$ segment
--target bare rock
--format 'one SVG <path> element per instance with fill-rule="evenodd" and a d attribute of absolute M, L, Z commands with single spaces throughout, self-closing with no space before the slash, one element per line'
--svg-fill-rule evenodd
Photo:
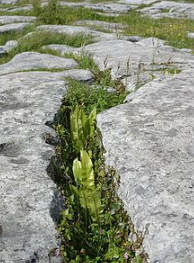
<path fill-rule="evenodd" d="M 45 72 L 24 72 L 22 73 L 15 73 L 0 77 L 0 131 L 1 135 L 0 142 L 0 164 L 1 168 L 0 173 L 0 195 L 1 199 L 0 204 L 0 208 L 1 214 L 0 219 L 3 232 L 0 238 L 0 258 L 2 263 L 34 262 L 45 263 L 50 262 L 50 252 L 58 247 L 57 240 L 57 233 L 55 223 L 58 220 L 60 211 L 62 206 L 60 197 L 55 184 L 48 175 L 46 171 L 48 165 L 54 153 L 53 146 L 46 144 L 41 135 L 46 131 L 44 123 L 53 120 L 55 114 L 60 106 L 62 97 L 66 91 L 66 82 L 62 79 L 51 73 L 45 74 Z"/>
<path fill-rule="evenodd" d="M 15 56 L 11 61 L 5 64 L 1 65 L 0 66 L 0 75 L 2 75 L 15 72 L 27 70 L 33 70 L 41 68 L 46 69 L 44 68 L 51 69 L 69 69 L 74 68 L 77 66 L 77 62 L 76 62 L 72 59 L 68 59 L 51 55 L 49 54 L 41 54 L 37 52 L 25 52 Z"/>
<path fill-rule="evenodd" d="M 120 3 L 99 3 L 95 4 L 82 2 L 80 3 L 73 3 L 62 1 L 60 3 L 61 6 L 65 6 L 76 7 L 83 6 L 84 8 L 88 8 L 96 11 L 100 11 L 108 13 L 126 13 L 131 10 L 131 7 L 128 5 Z"/>
<path fill-rule="evenodd" d="M 98 116 L 98 125 L 102 133 L 103 141 L 106 151 L 106 161 L 107 165 L 113 166 L 120 176 L 120 185 L 119 194 L 125 205 L 126 210 L 130 214 L 136 229 L 142 233 L 144 238 L 143 244 L 146 252 L 149 254 L 149 263 L 192 263 L 194 256 L 194 210 L 193 206 L 194 190 L 194 147 L 193 143 L 194 139 L 194 92 L 193 88 L 194 84 L 193 73 L 194 75 L 194 69 L 190 69 L 179 74 L 161 81 L 155 80 L 139 89 L 136 93 L 128 96 L 127 103 L 106 111 Z"/>
<path fill-rule="evenodd" d="M 164 77 L 164 73 L 171 69 L 176 73 L 176 69 L 179 70 L 187 69 L 194 66 L 194 57 L 188 53 L 182 52 L 171 47 L 165 45 L 163 41 L 153 38 L 149 38 L 147 39 L 143 39 L 135 43 L 130 42 L 125 40 L 119 40 L 103 41 L 93 44 L 87 45 L 80 50 L 84 51 L 89 54 L 92 54 L 94 60 L 102 70 L 109 68 L 111 69 L 111 73 L 113 78 L 120 78 L 124 79 L 125 83 L 128 87 L 129 90 L 134 89 L 136 85 L 141 85 L 147 82 L 152 81 L 153 77 Z"/>
<path fill-rule="evenodd" d="M 29 23 L 17 23 L 13 24 L 8 24 L 0 26 L 0 33 L 4 33 L 16 31 L 22 31 L 25 27 L 29 25 Z"/>
<path fill-rule="evenodd" d="M 93 36 L 94 40 L 95 41 L 99 41 L 116 39 L 118 38 L 117 34 L 113 33 L 106 33 L 90 29 L 89 27 L 77 26 L 58 25 L 42 25 L 38 27 L 37 26 L 37 30 L 41 30 L 54 32 L 67 34 L 69 35 L 73 35 L 83 33 L 81 34 L 89 35 Z"/>
<path fill-rule="evenodd" d="M 159 1 L 148 7 L 146 7 L 140 10 L 141 13 L 144 14 L 148 15 L 154 18 L 166 17 L 177 18 L 183 18 L 194 19 L 194 4 L 192 3 L 186 3 L 174 1 Z"/>
<path fill-rule="evenodd" d="M 0 24 L 9 24 L 18 23 L 33 22 L 35 21 L 36 17 L 32 16 L 17 16 L 13 15 L 15 16 L 0 16 Z"/>

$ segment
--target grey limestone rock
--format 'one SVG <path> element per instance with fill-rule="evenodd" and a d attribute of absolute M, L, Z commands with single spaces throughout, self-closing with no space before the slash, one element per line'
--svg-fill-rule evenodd
<path fill-rule="evenodd" d="M 67 70 L 60 73 L 61 77 L 66 78 L 68 77 L 69 78 L 82 82 L 92 83 L 94 79 L 94 77 L 92 73 L 88 70 L 74 69 L 70 70 Z"/>
<path fill-rule="evenodd" d="M 89 26 L 91 28 L 96 28 L 100 30 L 107 30 L 113 32 L 120 32 L 126 27 L 122 24 L 118 23 L 111 23 L 102 21 L 92 20 L 80 20 L 82 21 L 78 21 L 74 24 L 80 26 Z"/>
<path fill-rule="evenodd" d="M 4 54 L 8 53 L 14 48 L 18 45 L 18 42 L 13 40 L 11 41 L 6 42 L 6 44 L 2 46 L 0 46 L 0 54 L 2 55 L 6 55 Z"/>
<path fill-rule="evenodd" d="M 0 46 L 0 58 L 1 56 L 6 54 L 6 52 L 4 48 L 4 46 Z"/>
<path fill-rule="evenodd" d="M 52 123 L 53 119 L 59 108 L 62 98 L 66 91 L 67 86 L 66 77 L 70 77 L 80 81 L 92 81 L 93 75 L 88 70 L 69 70 L 62 72 L 49 72 L 41 71 L 13 73 L 8 75 L 0 76 L 0 88 L 1 92 L 0 97 L 0 163 L 0 212 L 0 262 L 5 263 L 21 263 L 36 262 L 40 263 L 61 262 L 60 258 L 50 257 L 58 246 L 57 233 L 55 224 L 59 217 L 60 212 L 63 206 L 61 198 L 54 183 L 46 172 L 48 166 L 54 153 L 54 147 L 48 144 L 47 135 L 56 140 L 54 131 L 44 124 Z"/>
<path fill-rule="evenodd" d="M 79 52 L 79 49 L 77 48 L 72 47 L 67 45 L 57 44 L 52 44 L 44 46 L 41 48 L 45 49 L 58 51 L 60 54 L 61 55 L 72 53 L 76 53 L 76 51 Z"/>
<path fill-rule="evenodd" d="M 0 88 L 1 92 L 0 97 L 0 167 L 0 200 L 0 220 L 3 231 L 0 237 L 0 261 L 3 263 L 21 263 L 34 262 L 45 263 L 50 262 L 50 251 L 58 247 L 57 240 L 57 235 L 55 223 L 59 216 L 61 205 L 61 199 L 55 184 L 49 177 L 46 171 L 48 165 L 54 153 L 53 146 L 45 143 L 41 135 L 48 131 L 44 124 L 49 121 L 52 121 L 61 103 L 61 98 L 65 94 L 67 85 L 65 81 L 48 72 L 48 75 L 44 72 L 23 72 L 0 76 Z"/>
<path fill-rule="evenodd" d="M 126 40 L 120 40 L 102 41 L 84 46 L 80 48 L 70 48 L 64 45 L 49 45 L 48 48 L 58 50 L 61 54 L 68 53 L 80 54 L 84 52 L 93 56 L 95 62 L 101 70 L 108 68 L 110 68 L 113 79 L 122 78 L 128 90 L 134 90 L 138 85 L 140 86 L 150 81 L 154 78 L 161 78 L 165 77 L 164 74 L 174 70 L 174 74 L 178 70 L 187 69 L 194 66 L 194 57 L 189 53 L 165 45 L 164 41 L 154 38 L 141 39 L 141 37 L 138 42 L 134 43 Z"/>
<path fill-rule="evenodd" d="M 183 18 L 194 19 L 194 4 L 192 3 L 188 3 L 169 1 L 161 1 L 154 3 L 152 6 L 148 7 L 146 7 L 140 10 L 141 13 L 144 14 L 152 16 L 154 18 L 166 17 L 177 18 Z"/>
<path fill-rule="evenodd" d="M 41 54 L 37 52 L 25 52 L 15 56 L 11 61 L 5 64 L 1 65 L 0 66 L 0 75 L 4 75 L 10 73 L 27 70 L 33 70 L 41 68 L 54 69 L 69 69 L 74 68 L 77 66 L 77 62 L 76 62 L 72 59 L 68 59 L 51 55 L 49 54 Z"/>
<path fill-rule="evenodd" d="M 106 33 L 90 29 L 89 27 L 77 26 L 58 25 L 42 25 L 37 27 L 37 30 L 41 30 L 54 32 L 67 34 L 70 35 L 74 35 L 82 33 L 82 34 L 89 35 L 93 36 L 94 40 L 95 41 L 99 41 L 116 39 L 118 38 L 117 34 L 111 33 Z"/>
<path fill-rule="evenodd" d="M 29 25 L 29 23 L 16 23 L 12 24 L 8 24 L 0 26 L 0 33 L 6 33 L 16 31 L 22 31 L 25 27 Z"/>
<path fill-rule="evenodd" d="M 12 8 L 8 10 L 9 13 L 16 12 L 24 11 L 28 11 L 33 9 L 33 6 L 30 4 L 25 6 Z"/>
<path fill-rule="evenodd" d="M 193 79 L 194 69 L 189 69 L 177 75 L 161 80 L 155 80 L 144 86 L 135 93 L 128 96 L 127 103 L 106 111 L 98 116 L 98 125 L 102 133 L 103 141 L 106 151 L 105 157 L 107 165 L 113 166 L 120 176 L 120 183 L 119 194 L 125 205 L 126 210 L 131 216 L 133 222 L 137 230 L 142 233 L 144 238 L 143 243 L 144 249 L 149 254 L 149 263 L 192 263 L 194 256 L 194 210 L 193 206 L 194 190 L 194 112 L 194 77 Z"/>
<path fill-rule="evenodd" d="M 76 7 L 83 6 L 84 8 L 88 8 L 93 10 L 105 12 L 109 13 L 126 13 L 130 10 L 133 9 L 128 5 L 120 3 L 112 3 L 107 1 L 107 3 L 99 3 L 95 4 L 82 2 L 78 3 L 72 3 L 61 1 L 60 4 L 62 6 L 67 6 Z"/>
<path fill-rule="evenodd" d="M 6 43 L 4 47 L 7 53 L 8 53 L 18 45 L 18 41 L 15 40 L 11 40 L 7 42 Z"/>
<path fill-rule="evenodd" d="M 33 22 L 35 21 L 36 17 L 32 16 L 17 16 L 13 15 L 15 16 L 0 16 L 0 24 L 7 24 L 18 23 Z"/>
<path fill-rule="evenodd" d="M 0 0 L 0 4 L 13 4 L 17 3 L 18 0 Z"/>
<path fill-rule="evenodd" d="M 192 32 L 188 33 L 188 37 L 194 39 L 194 33 L 190 33 Z"/>
<path fill-rule="evenodd" d="M 147 82 L 152 80 L 152 74 L 156 77 L 162 77 L 164 73 L 168 68 L 176 70 L 187 69 L 194 66 L 194 58 L 191 54 L 182 52 L 165 45 L 163 41 L 157 39 L 151 38 L 143 39 L 135 43 L 130 42 L 125 40 L 121 40 L 103 41 L 96 43 L 87 45 L 81 49 L 87 53 L 93 55 L 93 60 L 97 63 L 101 70 L 103 70 L 106 68 L 111 68 L 111 73 L 113 78 L 122 78 L 129 77 L 125 82 L 129 89 L 134 89 L 137 84 L 140 85 Z"/>
<path fill-rule="evenodd" d="M 147 5 L 151 4 L 155 2 L 157 2 L 157 0 L 122 0 L 119 2 L 123 2 L 127 4 L 133 5 L 137 5 L 146 4 L 144 5 L 148 4 Z"/>

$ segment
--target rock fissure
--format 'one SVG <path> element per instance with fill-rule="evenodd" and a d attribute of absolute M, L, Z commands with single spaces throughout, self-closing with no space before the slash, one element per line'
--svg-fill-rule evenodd
<path fill-rule="evenodd" d="M 98 125 L 102 134 L 103 143 L 106 150 L 106 164 L 114 167 L 120 176 L 119 196 L 123 200 L 126 210 L 131 217 L 136 229 L 144 234 L 143 247 L 148 254 L 150 263 L 192 263 L 194 255 L 194 233 L 193 229 L 194 213 L 193 204 L 194 136 L 193 102 L 194 98 L 194 56 L 184 43 L 181 49 L 175 48 L 154 37 L 126 36 L 123 32 L 127 29 L 120 23 L 109 23 L 107 18 L 103 23 L 86 17 L 83 22 L 77 21 L 72 25 L 58 25 L 44 24 L 37 26 L 35 32 L 53 32 L 64 33 L 71 36 L 81 32 L 86 36 L 91 35 L 94 42 L 77 48 L 67 44 L 55 43 L 47 45 L 43 44 L 41 49 L 18 51 L 10 61 L 0 66 L 0 207 L 0 263 L 57 263 L 62 260 L 54 254 L 59 245 L 58 235 L 56 227 L 63 205 L 63 201 L 54 182 L 49 176 L 54 177 L 51 163 L 54 155 L 54 147 L 57 141 L 55 133 L 47 124 L 51 123 L 68 88 L 67 77 L 84 82 L 91 82 L 94 78 L 90 68 L 82 63 L 82 70 L 76 60 L 76 56 L 84 58 L 83 54 L 89 54 L 101 71 L 110 69 L 112 79 L 119 79 L 121 88 L 125 87 L 129 92 L 135 91 L 127 96 L 125 104 L 110 109 L 98 115 Z M 80 3 L 60 2 L 61 7 L 89 9 L 101 18 L 101 16 L 116 17 L 136 12 L 157 19 L 164 18 L 181 19 L 185 18 L 192 22 L 194 18 L 194 4 L 190 1 L 183 3 L 179 1 L 127 0 L 113 3 L 94 3 L 86 1 Z M 6 15 L 0 15 L 0 37 L 1 43 L 0 54 L 3 59 L 16 50 L 20 39 L 9 39 L 8 34 L 16 34 L 36 22 L 36 17 L 33 13 L 33 5 L 20 6 L 16 0 L 0 1 L 1 8 Z M 191 48 L 193 32 L 188 32 L 188 41 Z M 169 24 L 170 28 L 177 34 L 176 26 Z M 24 12 L 25 15 L 16 15 L 16 12 Z M 51 72 L 58 69 L 61 72 Z M 1 41 L 1 36 L 6 37 Z"/>

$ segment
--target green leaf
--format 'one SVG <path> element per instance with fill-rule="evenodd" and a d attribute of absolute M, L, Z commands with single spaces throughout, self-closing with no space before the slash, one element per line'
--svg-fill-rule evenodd
<path fill-rule="evenodd" d="M 78 159 L 77 157 L 73 162 L 73 172 L 76 183 L 82 183 L 82 167 L 81 163 Z"/>
<path fill-rule="evenodd" d="M 86 151 L 80 151 L 81 161 L 81 171 L 82 177 L 83 187 L 88 189 L 89 188 L 95 188 L 95 183 L 94 176 L 93 165 L 91 160 L 89 156 Z"/>
<path fill-rule="evenodd" d="M 75 180 L 75 181 L 79 187 L 72 186 L 73 191 L 79 199 L 80 204 L 86 211 L 86 215 L 88 211 L 90 213 L 89 214 L 93 221 L 100 222 L 100 216 L 103 212 L 103 208 L 101 202 L 101 197 L 95 186 L 95 181 L 94 176 L 93 165 L 91 160 L 87 152 L 85 151 L 80 151 L 80 155 L 81 161 L 80 161 L 76 158 L 73 163 L 73 172 Z"/>
<path fill-rule="evenodd" d="M 70 118 L 71 136 L 71 137 L 75 151 L 78 155 L 80 150 L 84 149 L 85 142 L 86 140 L 83 132 L 82 119 L 81 121 L 80 111 L 78 106 L 77 105 L 74 111 L 71 115 Z"/>

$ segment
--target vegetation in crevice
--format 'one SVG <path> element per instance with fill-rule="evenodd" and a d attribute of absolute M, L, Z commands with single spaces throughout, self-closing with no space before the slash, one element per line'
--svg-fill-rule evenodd
<path fill-rule="evenodd" d="M 60 144 L 56 149 L 56 153 L 57 157 L 54 163 L 58 185 L 65 198 L 65 209 L 62 213 L 61 220 L 59 227 L 62 237 L 62 246 L 60 252 L 65 262 L 76 263 L 92 263 L 145 262 L 145 255 L 136 255 L 135 250 L 141 246 L 141 238 L 137 238 L 136 242 L 132 243 L 127 239 L 133 227 L 130 218 L 125 212 L 121 201 L 116 194 L 119 183 L 118 177 L 113 169 L 105 166 L 103 155 L 104 151 L 100 133 L 96 126 L 96 114 L 120 103 L 124 100 L 126 93 L 120 93 L 116 83 L 112 92 L 108 91 L 107 87 L 112 86 L 113 82 L 110 77 L 110 72 L 101 72 L 94 63 L 90 57 L 87 61 L 94 73 L 95 81 L 92 85 L 75 81 L 69 79 L 69 88 L 66 95 L 63 100 L 62 105 L 55 119 L 55 129 L 60 139 Z"/>

